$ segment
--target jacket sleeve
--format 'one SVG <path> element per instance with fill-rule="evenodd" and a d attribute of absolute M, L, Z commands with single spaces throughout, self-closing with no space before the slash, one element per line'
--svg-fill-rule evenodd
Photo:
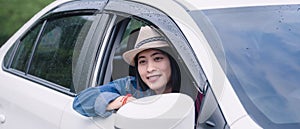
<path fill-rule="evenodd" d="M 106 110 L 107 105 L 118 97 L 125 94 L 125 86 L 128 82 L 128 80 L 127 79 L 131 80 L 129 79 L 131 78 L 124 78 L 112 82 L 108 84 L 100 86 L 87 88 L 78 94 L 75 98 L 73 102 L 73 109 L 82 115 L 89 117 L 93 117 L 98 116 L 105 118 L 111 115 L 112 114 L 112 110 Z"/>

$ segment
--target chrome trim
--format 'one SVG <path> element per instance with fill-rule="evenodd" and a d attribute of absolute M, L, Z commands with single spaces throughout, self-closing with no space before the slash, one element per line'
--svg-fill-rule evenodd
<path fill-rule="evenodd" d="M 116 20 L 117 16 L 115 15 L 114 15 L 111 20 L 110 25 L 109 25 L 107 30 L 108 30 L 105 34 L 105 35 L 102 46 L 101 45 L 100 51 L 98 55 L 99 55 L 97 59 L 96 60 L 97 63 L 96 63 L 95 67 L 94 72 L 91 83 L 92 84 L 91 87 L 95 87 L 97 84 L 97 80 L 99 71 L 100 67 L 99 67 L 102 61 L 102 56 L 104 53 L 106 48 L 109 43 L 110 34 L 114 25 L 115 25 L 114 22 Z"/>

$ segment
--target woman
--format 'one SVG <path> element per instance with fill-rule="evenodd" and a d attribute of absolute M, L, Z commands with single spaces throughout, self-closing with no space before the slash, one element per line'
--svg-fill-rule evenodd
<path fill-rule="evenodd" d="M 101 86 L 88 88 L 80 93 L 75 99 L 73 103 L 73 107 L 76 111 L 85 116 L 94 116 L 107 117 L 112 114 L 115 109 L 119 109 L 123 105 L 137 98 L 158 94 L 168 93 L 175 92 L 179 92 L 180 86 L 180 73 L 179 68 L 175 60 L 167 53 L 169 50 L 169 46 L 166 39 L 150 27 L 146 26 L 141 28 L 137 41 L 135 45 L 135 48 L 124 53 L 123 56 L 124 60 L 130 65 L 136 67 L 136 77 L 130 76 L 115 80 L 107 84 Z"/>

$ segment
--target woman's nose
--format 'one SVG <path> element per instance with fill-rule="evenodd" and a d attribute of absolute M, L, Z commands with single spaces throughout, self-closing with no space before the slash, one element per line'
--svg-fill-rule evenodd
<path fill-rule="evenodd" d="M 147 72 L 151 72 L 155 70 L 156 68 L 155 63 L 153 61 L 149 61 L 147 67 Z"/>

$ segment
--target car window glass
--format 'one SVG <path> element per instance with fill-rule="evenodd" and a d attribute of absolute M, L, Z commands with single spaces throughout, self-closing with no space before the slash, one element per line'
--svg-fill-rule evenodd
<path fill-rule="evenodd" d="M 88 31 L 88 29 L 91 25 L 91 21 L 93 20 L 93 16 L 70 16 L 72 17 L 67 17 L 51 20 L 47 22 L 42 33 L 34 54 L 31 65 L 30 64 L 29 74 L 42 78 L 48 81 L 53 82 L 62 86 L 69 88 L 73 86 L 72 79 L 72 63 L 75 65 L 77 60 L 76 55 L 80 54 L 80 50 L 74 49 L 77 44 L 84 44 L 82 38 L 85 38 Z"/>
<path fill-rule="evenodd" d="M 277 126 L 287 125 L 292 128 L 300 123 L 300 114 L 297 110 L 300 108 L 299 99 L 300 92 L 299 83 L 300 72 L 299 67 L 300 62 L 299 57 L 299 40 L 300 34 L 298 30 L 300 23 L 299 16 L 299 5 L 279 5 L 277 6 L 249 7 L 239 8 L 217 9 L 193 12 L 194 17 L 198 22 L 197 24 L 201 27 L 205 36 L 208 35 L 208 42 L 217 58 L 230 83 L 244 106 L 248 114 L 252 116 L 257 122 L 267 128 L 271 128 Z"/>
<path fill-rule="evenodd" d="M 18 49 L 15 54 L 15 56 L 12 63 L 11 68 L 19 70 L 23 72 L 26 72 L 26 68 L 28 64 L 30 56 L 31 56 L 33 46 L 41 28 L 42 24 L 43 23 L 37 25 L 37 26 L 30 30 L 28 34 L 22 39 L 21 40 L 19 44 Z"/>

